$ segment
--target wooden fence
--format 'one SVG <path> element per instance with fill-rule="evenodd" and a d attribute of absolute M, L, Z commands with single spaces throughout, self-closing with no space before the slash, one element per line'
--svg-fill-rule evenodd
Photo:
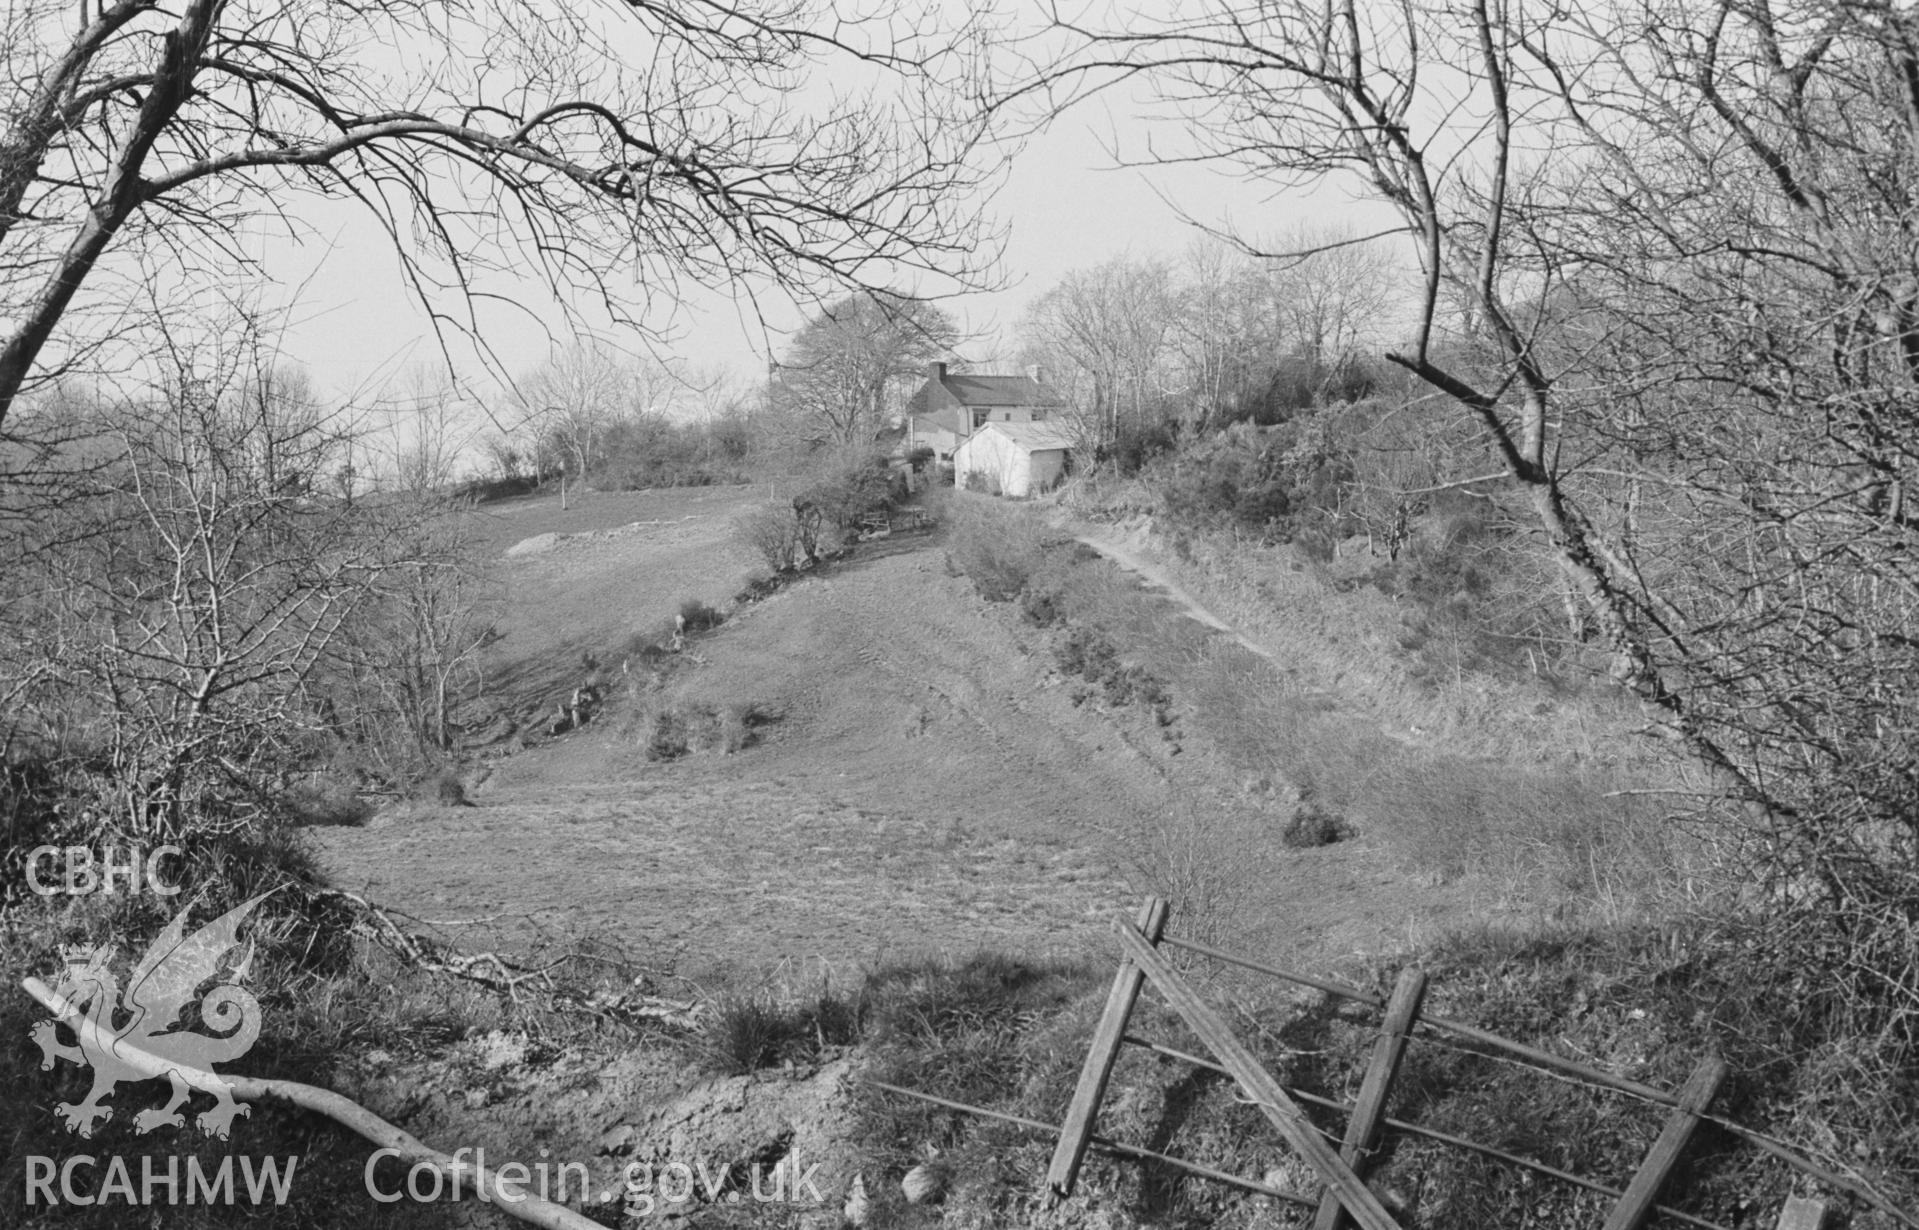
<path fill-rule="evenodd" d="M 1707 1230 L 1727 1228 L 1658 1203 L 1658 1197 L 1700 1124 L 1708 1122 L 1802 1173 L 1884 1212 L 1899 1224 L 1919 1230 L 1919 1221 L 1863 1183 L 1808 1158 L 1767 1136 L 1712 1114 L 1709 1108 L 1728 1070 L 1718 1058 L 1702 1061 L 1678 1090 L 1658 1089 L 1422 1010 L 1427 977 L 1416 969 L 1404 970 L 1388 996 L 1285 969 L 1165 934 L 1169 905 L 1156 897 L 1144 903 L 1133 921 L 1115 920 L 1123 956 L 1062 1124 L 1058 1127 L 876 1082 L 881 1089 L 1058 1136 L 1046 1181 L 1050 1200 L 1070 1195 L 1089 1149 L 1152 1162 L 1312 1209 L 1315 1230 L 1335 1230 L 1355 1224 L 1367 1230 L 1398 1230 L 1398 1223 L 1363 1181 L 1383 1132 L 1423 1137 L 1602 1194 L 1614 1201 L 1602 1230 L 1636 1230 L 1655 1214 Z M 1416 1032 L 1462 1040 L 1481 1053 L 1644 1100 L 1668 1111 L 1660 1133 L 1624 1189 L 1384 1113 L 1403 1057 Z M 1098 1112 L 1119 1054 L 1127 1044 L 1233 1078 L 1324 1185 L 1316 1198 L 1097 1136 Z M 1257 1060 L 1215 1011 L 1164 958 L 1167 947 L 1307 987 L 1379 1010 L 1381 1022 L 1357 1096 L 1350 1104 L 1281 1084 Z M 1205 1045 L 1211 1057 L 1185 1053 L 1127 1032 L 1139 996 L 1148 982 Z M 1827 1219 L 1827 1207 L 1819 1200 L 1792 1198 L 1780 1211 L 1777 1230 L 1817 1230 Z M 1336 1149 L 1306 1117 L 1306 1104 L 1345 1115 L 1347 1127 Z"/>

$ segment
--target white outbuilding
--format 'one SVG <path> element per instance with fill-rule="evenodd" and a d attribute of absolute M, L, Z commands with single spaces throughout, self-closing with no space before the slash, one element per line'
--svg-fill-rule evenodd
<path fill-rule="evenodd" d="M 1014 422 L 989 421 L 966 437 L 954 451 L 955 483 L 963 487 L 983 482 L 987 491 L 1022 499 L 1048 490 L 1058 483 L 1068 468 L 1072 439 L 1058 426 L 1049 422 Z M 971 475 L 983 476 L 968 483 Z"/>

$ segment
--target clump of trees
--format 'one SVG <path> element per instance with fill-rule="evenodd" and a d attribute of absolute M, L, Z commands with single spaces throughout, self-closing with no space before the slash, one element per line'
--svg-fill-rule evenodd
<path fill-rule="evenodd" d="M 747 512 L 735 523 L 735 533 L 742 543 L 755 551 L 776 574 L 819 562 L 825 553 L 839 550 L 856 535 L 865 517 L 895 508 L 906 497 L 905 480 L 886 456 L 868 452 L 837 455 L 817 465 L 812 475 L 800 481 L 797 492 L 789 498 L 775 500 Z"/>
<path fill-rule="evenodd" d="M 1024 355 L 1068 401 L 1066 421 L 1082 454 L 1129 472 L 1181 439 L 1242 423 L 1278 424 L 1313 406 L 1365 397 L 1380 382 L 1370 351 L 1386 334 L 1392 281 L 1390 264 L 1378 246 L 1344 233 L 1298 231 L 1291 240 L 1315 250 L 1293 260 L 1275 260 L 1216 239 L 1195 243 L 1180 262 L 1123 256 L 1071 273 L 1033 302 L 1018 326 Z"/>
<path fill-rule="evenodd" d="M 763 415 L 754 415 L 749 398 L 721 374 L 691 370 L 645 351 L 627 352 L 602 339 L 583 339 L 563 348 L 516 380 L 491 415 L 500 430 L 485 443 L 492 469 L 489 480 L 513 492 L 557 480 L 569 488 L 636 489 L 746 481 L 760 459 Z"/>
<path fill-rule="evenodd" d="M 170 350 L 153 388 L 134 397 L 74 396 L 26 424 L 57 433 L 69 481 L 62 498 L 7 540 L 0 666 L 16 700 L 5 718 L 8 753 L 52 767 L 105 824 L 140 837 L 171 839 L 256 825 L 278 814 L 297 775 L 326 767 L 353 746 L 367 750 L 389 781 L 415 773 L 453 746 L 452 709 L 465 696 L 485 632 L 483 580 L 471 561 L 456 512 L 438 489 L 401 486 L 370 496 L 337 491 L 333 481 L 355 435 L 345 415 L 329 410 L 263 346 L 204 348 L 183 343 Z"/>

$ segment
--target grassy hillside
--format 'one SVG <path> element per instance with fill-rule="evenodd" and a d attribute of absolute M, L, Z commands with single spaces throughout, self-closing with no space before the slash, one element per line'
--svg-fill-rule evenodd
<path fill-rule="evenodd" d="M 1671 762 L 1623 737 L 1631 718 L 1598 684 L 1468 669 L 1435 683 L 1391 599 L 1230 539 L 1160 543 L 1143 523 L 1082 520 L 957 492 L 945 499 L 938 533 L 860 543 L 849 557 L 770 583 L 728 544 L 747 491 L 527 509 L 493 537 L 499 553 L 540 533 L 568 536 L 497 565 L 508 606 L 489 672 L 502 710 L 536 709 L 596 671 L 606 699 L 577 730 L 528 726 L 467 764 L 460 796 L 388 808 L 371 823 L 220 845 L 192 873 L 227 898 L 290 878 L 254 974 L 268 1026 L 244 1070 L 340 1087 L 437 1144 L 484 1143 L 494 1158 L 586 1157 L 614 1200 L 583 1205 L 601 1224 L 622 1225 L 619 1167 L 677 1157 L 769 1163 L 801 1140 L 827 1154 L 825 1209 L 696 1200 L 677 1209 L 689 1226 L 832 1225 L 858 1175 L 875 1225 L 1294 1225 L 1290 1207 L 1132 1162 L 1094 1161 L 1074 1202 L 1049 1212 L 1036 1199 L 1050 1144 L 1043 1134 L 906 1101 L 861 1082 L 865 1076 L 1048 1123 L 1061 1118 L 1117 955 L 1107 924 L 1149 892 L 1173 899 L 1175 932 L 1382 989 L 1407 962 L 1431 970 L 1436 1010 L 1636 1079 L 1670 1087 L 1707 1053 L 1733 1063 L 1726 1112 L 1910 1203 L 1919 1197 L 1914 1071 L 1895 1038 L 1870 1035 L 1871 1011 L 1793 965 L 1795 939 L 1738 910 L 1714 849 L 1675 821 Z M 1658 1114 L 1421 1042 L 1392 1112 L 1617 1184 L 1657 1129 Z M 1115 1138 L 1310 1192 L 1267 1124 L 1218 1076 L 1132 1051 L 1118 1071 L 1101 1128 Z M 1410 1226 L 1558 1225 L 1593 1219 L 1593 1199 L 1418 1142 L 1389 1143 L 1376 1186 Z M 1370 1045 L 1369 1017 L 1244 976 L 1192 963 L 1184 968 L 1284 1080 L 1347 1096 Z M 370 1149 L 325 1122 L 260 1107 L 233 1148 L 301 1156 L 302 1225 L 500 1224 L 490 1209 L 370 1203 L 360 1169 Z M 37 898 L 7 912 L 7 966 L 49 974 L 55 943 L 110 938 L 137 952 L 166 917 L 152 901 L 53 908 Z M 1712 1137 L 1700 1143 L 1680 1207 L 1728 1226 L 1761 1226 L 1794 1185 L 1788 1173 Z M 23 1092 L 3 1125 L 16 1150 L 71 1154 L 51 1107 L 82 1092 L 83 1074 L 18 1046 L 0 1077 Z M 428 947 L 403 955 L 377 919 L 325 890 L 328 881 L 390 904 Z M 131 1085 L 102 1149 L 166 1153 L 187 1143 L 133 1137 L 128 1116 L 161 1088 Z M 112 1225 L 122 1209 L 28 1211 L 15 1202 L 0 1218 L 35 1225 Z M 1137 1031 L 1176 1050 L 1201 1048 L 1149 994 Z M 923 1165 L 945 1184 L 941 1204 L 908 1206 L 898 1180 Z M 236 1225 L 256 1215 L 245 1208 L 167 1211 L 161 1225 Z M 16 993 L 0 1026 L 22 1039 L 39 1014 Z M 669 621 L 682 604 L 704 613 L 676 648 Z M 1893 1224 L 1857 1208 L 1855 1226 Z"/>

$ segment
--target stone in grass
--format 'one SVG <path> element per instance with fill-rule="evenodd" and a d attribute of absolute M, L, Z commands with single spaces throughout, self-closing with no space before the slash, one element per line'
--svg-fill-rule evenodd
<path fill-rule="evenodd" d="M 916 1205 L 937 1203 L 946 1195 L 947 1177 L 943 1169 L 933 1164 L 923 1163 L 909 1170 L 901 1182 L 902 1191 L 908 1203 Z"/>
<path fill-rule="evenodd" d="M 856 1173 L 850 1185 L 843 1209 L 844 1220 L 849 1224 L 856 1227 L 865 1225 L 870 1215 L 870 1207 L 862 1175 Z"/>

